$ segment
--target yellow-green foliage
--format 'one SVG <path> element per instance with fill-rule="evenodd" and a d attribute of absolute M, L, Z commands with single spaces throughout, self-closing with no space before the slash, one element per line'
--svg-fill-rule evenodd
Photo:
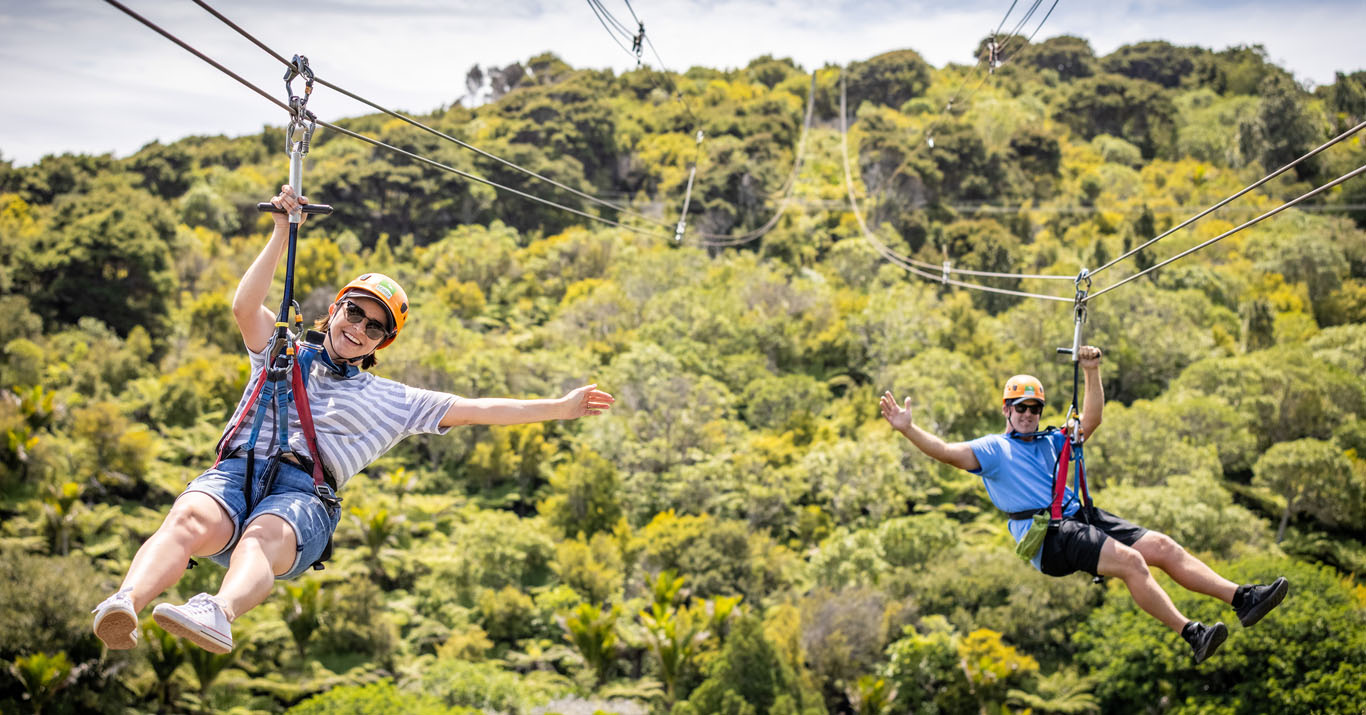
<path fill-rule="evenodd" d="M 436 110 L 423 123 L 633 212 L 591 205 L 383 114 L 349 118 L 347 126 L 458 168 L 628 224 L 636 231 L 588 220 L 323 132 L 309 155 L 309 196 L 337 209 L 302 226 L 294 291 L 310 324 L 350 277 L 381 270 L 406 286 L 412 309 L 402 336 L 379 356 L 378 376 L 470 397 L 552 398 L 593 382 L 618 400 L 605 416 L 518 426 L 467 427 L 404 441 L 349 483 L 328 569 L 288 583 L 233 625 L 238 647 L 228 659 L 205 654 L 148 624 L 138 650 L 106 654 L 90 632 L 87 611 L 112 590 L 187 481 L 203 470 L 250 374 L 229 301 L 271 224 L 254 209 L 286 179 L 277 133 L 153 143 L 130 157 L 56 155 L 24 168 L 0 162 L 0 659 L 0 711 L 459 712 L 755 713 L 1126 712 L 1161 706 L 1192 711 L 1342 712 L 1356 706 L 1366 667 L 1366 502 L 1366 180 L 1359 179 L 1090 301 L 1083 339 L 1104 349 L 1105 415 L 1085 454 L 1100 506 L 1171 536 L 1239 583 L 1290 575 L 1291 597 L 1253 630 L 1238 630 L 1194 678 L 1184 642 L 1135 608 L 1122 586 L 1045 577 L 1010 554 L 1011 536 L 976 476 L 926 458 L 878 416 L 879 394 L 910 398 L 916 424 L 952 443 L 1001 430 L 1000 380 L 1035 373 L 1049 394 L 1043 423 L 1057 424 L 1072 399 L 1072 365 L 1054 352 L 1073 338 L 1073 275 L 1108 264 L 1363 118 L 1361 72 L 1307 94 L 1255 46 L 1216 52 L 1147 41 L 1098 58 L 1084 38 L 1056 37 L 1026 46 L 969 95 L 972 66 L 931 67 L 912 50 L 890 52 L 847 67 L 850 135 L 839 133 L 840 67 L 809 71 L 768 55 L 736 70 L 694 68 L 684 75 L 573 69 L 549 53 L 499 69 L 487 103 Z M 1356 137 L 1094 276 L 1093 291 L 1201 244 L 1362 163 L 1366 145 Z M 843 150 L 847 138 L 858 212 L 888 248 L 935 267 L 1066 276 L 1066 281 L 955 276 L 1064 302 L 956 289 L 883 261 L 849 209 Z M 1185 613 L 1206 621 L 1232 618 L 1225 605 L 1161 581 Z M 165 597 L 217 591 L 223 570 L 201 559 Z M 692 163 L 697 167 L 683 244 L 672 241 Z"/>

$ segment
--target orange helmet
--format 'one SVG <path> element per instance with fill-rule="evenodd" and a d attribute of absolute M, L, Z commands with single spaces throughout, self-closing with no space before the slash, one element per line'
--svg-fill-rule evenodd
<path fill-rule="evenodd" d="M 1021 374 L 1011 377 L 1005 384 L 1003 391 L 1003 402 L 1008 405 L 1023 399 L 1038 399 L 1041 403 L 1045 402 L 1045 393 L 1041 383 L 1036 377 Z"/>
<path fill-rule="evenodd" d="M 339 291 L 333 305 L 329 309 L 329 316 L 335 309 L 335 305 L 349 294 L 358 294 L 375 299 L 383 305 L 390 319 L 391 330 L 388 336 L 382 340 L 376 349 L 381 349 L 392 343 L 404 326 L 409 308 L 409 302 L 405 291 L 396 281 L 380 273 L 366 273 L 349 282 Z"/>

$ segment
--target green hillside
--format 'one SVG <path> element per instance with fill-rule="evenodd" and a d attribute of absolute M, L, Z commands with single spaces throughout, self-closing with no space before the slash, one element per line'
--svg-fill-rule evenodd
<path fill-rule="evenodd" d="M 549 53 L 500 71 L 492 100 L 415 117 L 487 152 L 644 216 L 621 215 L 382 113 L 337 122 L 382 142 L 636 229 L 620 228 L 497 190 L 322 129 L 307 161 L 305 194 L 337 211 L 302 227 L 295 291 L 310 322 L 357 273 L 379 270 L 403 283 L 414 305 L 402 337 L 380 353 L 376 374 L 463 396 L 551 397 L 592 381 L 619 400 L 607 416 L 513 427 L 468 427 L 404 442 L 346 486 L 336 556 L 236 622 L 237 650 L 215 657 L 146 623 L 135 651 L 105 651 L 91 631 L 89 610 L 110 593 L 185 483 L 203 471 L 250 372 L 229 305 L 239 277 L 264 243 L 271 223 L 255 211 L 287 178 L 282 128 L 148 145 L 130 157 L 54 155 L 30 166 L 0 169 L 0 647 L 0 712 L 621 713 L 794 715 L 816 713 L 1349 713 L 1363 708 L 1366 647 L 1366 178 L 1357 178 L 1089 301 L 1085 341 L 1105 349 L 1106 419 L 1086 453 L 1097 504 L 1170 536 L 1238 583 L 1291 579 L 1290 598 L 1260 625 L 1244 631 L 1228 607 L 1157 577 L 1186 614 L 1234 624 L 1221 652 L 1195 667 L 1186 644 L 1136 607 L 1121 582 L 1045 577 L 1021 562 L 978 477 L 926 459 L 879 416 L 882 391 L 912 398 L 917 423 L 953 442 L 1001 431 L 1000 384 L 1012 373 L 1038 374 L 1050 394 L 1043 424 L 1058 424 L 1071 397 L 1072 365 L 1054 351 L 1072 343 L 1074 282 L 952 274 L 955 279 L 1064 301 L 959 288 L 909 272 L 874 249 L 952 269 L 1070 277 L 1103 266 L 1366 119 L 1366 71 L 1308 92 L 1256 47 L 1215 51 L 1148 41 L 1097 57 L 1083 38 L 1061 36 L 1028 46 L 989 76 L 972 66 L 931 67 L 910 49 L 814 71 L 768 56 L 731 71 L 695 67 L 683 75 L 574 69 Z M 1095 293 L 1366 164 L 1360 133 L 1094 276 Z M 224 570 L 202 558 L 165 600 L 215 590 Z M 673 241 L 693 158 L 698 160 L 683 243 Z M 849 203 L 843 158 L 846 140 L 858 209 L 874 239 L 865 236 Z M 849 133 L 841 134 L 841 79 L 847 84 Z"/>

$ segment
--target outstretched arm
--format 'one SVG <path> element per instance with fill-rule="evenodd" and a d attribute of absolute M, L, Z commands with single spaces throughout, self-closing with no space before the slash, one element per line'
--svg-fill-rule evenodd
<path fill-rule="evenodd" d="M 596 385 L 588 385 L 576 389 L 557 399 L 540 399 L 524 400 L 504 398 L 457 398 L 440 421 L 440 427 L 475 424 L 494 425 L 510 425 L 561 419 L 573 419 L 590 415 L 598 415 L 610 408 L 615 400 L 610 394 L 596 389 Z"/>
<path fill-rule="evenodd" d="M 264 303 L 278 265 L 286 250 L 289 231 L 288 215 L 272 213 L 274 228 L 269 241 L 244 274 L 233 297 L 232 312 L 247 347 L 254 352 L 260 352 L 266 348 L 274 331 L 276 316 Z M 307 202 L 306 198 L 296 196 L 292 187 L 285 185 L 271 203 L 287 212 Z"/>
<path fill-rule="evenodd" d="M 1102 354 L 1101 350 L 1093 346 L 1084 346 L 1079 349 L 1078 356 L 1084 375 L 1085 392 L 1083 401 L 1081 425 L 1084 439 L 1090 439 L 1101 424 L 1104 404 L 1104 392 L 1099 371 Z"/>
<path fill-rule="evenodd" d="M 904 406 L 899 405 L 889 390 L 881 397 L 880 404 L 883 417 L 923 453 L 936 460 L 965 470 L 974 471 L 981 467 L 970 446 L 966 443 L 947 443 L 937 436 L 929 433 L 914 424 L 911 414 L 910 397 L 905 398 Z"/>

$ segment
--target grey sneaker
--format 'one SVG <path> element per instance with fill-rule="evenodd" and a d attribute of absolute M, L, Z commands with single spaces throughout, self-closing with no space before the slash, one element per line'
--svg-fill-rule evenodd
<path fill-rule="evenodd" d="M 182 606 L 176 606 L 166 603 L 158 604 L 153 611 L 153 617 L 158 625 L 173 635 L 187 639 L 204 649 L 219 654 L 229 653 L 233 648 L 230 623 L 221 604 L 216 598 L 205 593 L 199 593 Z"/>
<path fill-rule="evenodd" d="M 91 611 L 94 615 L 93 630 L 96 636 L 111 650 L 126 650 L 134 648 L 138 641 L 138 618 L 131 599 L 127 592 L 120 591 L 107 598 Z"/>

